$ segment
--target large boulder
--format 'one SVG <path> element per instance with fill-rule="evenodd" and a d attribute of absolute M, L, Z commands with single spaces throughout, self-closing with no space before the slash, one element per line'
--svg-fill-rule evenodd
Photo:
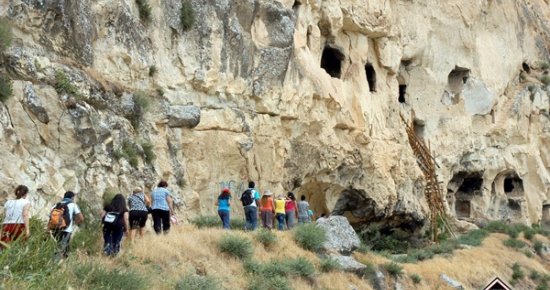
<path fill-rule="evenodd" d="M 342 216 L 330 216 L 330 217 L 317 220 L 317 225 L 325 229 L 326 231 L 327 240 L 324 245 L 325 249 L 339 252 L 343 254 L 348 255 L 360 246 L 361 242 L 357 234 L 351 226 L 346 218 Z"/>
<path fill-rule="evenodd" d="M 187 127 L 192 128 L 198 125 L 200 121 L 200 107 L 195 105 L 187 105 L 183 106 L 179 105 L 170 106 L 168 126 L 173 127 Z"/>

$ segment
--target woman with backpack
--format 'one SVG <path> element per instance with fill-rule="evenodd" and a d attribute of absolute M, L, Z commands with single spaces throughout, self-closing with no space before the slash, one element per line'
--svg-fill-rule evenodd
<path fill-rule="evenodd" d="M 29 189 L 23 185 L 19 185 L 15 190 L 16 199 L 7 201 L 4 206 L 4 219 L 3 221 L 0 240 L 4 243 L 8 243 L 22 237 L 28 238 L 29 234 L 29 216 L 30 202 L 26 199 Z M 0 244 L 0 249 L 4 246 Z"/>
<path fill-rule="evenodd" d="M 223 225 L 224 230 L 225 229 L 230 229 L 230 216 L 231 194 L 229 188 L 223 188 L 221 193 L 218 198 L 215 204 L 218 208 L 218 213 Z"/>
<path fill-rule="evenodd" d="M 122 239 L 125 233 L 128 234 L 130 229 L 129 222 L 129 215 L 124 196 L 121 194 L 116 194 L 110 203 L 104 207 L 101 217 L 103 222 L 104 252 L 109 256 L 116 256 L 120 251 Z"/>
<path fill-rule="evenodd" d="M 271 230 L 272 229 L 273 221 L 273 214 L 275 211 L 275 204 L 272 197 L 272 192 L 268 190 L 266 190 L 263 195 L 260 201 L 261 219 L 264 226 L 267 230 Z"/>
<path fill-rule="evenodd" d="M 140 232 L 141 239 L 144 235 L 146 228 L 145 228 L 148 217 L 148 209 L 151 204 L 149 197 L 142 191 L 141 187 L 137 187 L 133 189 L 133 194 L 128 198 L 129 212 L 129 220 L 131 228 L 130 233 L 130 241 L 133 243 L 136 231 L 139 226 Z"/>

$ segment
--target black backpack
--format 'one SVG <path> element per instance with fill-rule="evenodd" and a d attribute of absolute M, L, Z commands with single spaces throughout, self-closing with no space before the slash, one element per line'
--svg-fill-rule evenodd
<path fill-rule="evenodd" d="M 242 202 L 243 206 L 247 206 L 252 204 L 254 202 L 253 193 L 251 189 L 250 188 L 246 190 L 245 190 L 242 195 L 240 199 Z"/>

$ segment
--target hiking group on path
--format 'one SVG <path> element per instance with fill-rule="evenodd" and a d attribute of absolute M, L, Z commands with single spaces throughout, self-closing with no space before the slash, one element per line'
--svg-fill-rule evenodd
<path fill-rule="evenodd" d="M 133 243 L 138 228 L 140 237 L 145 234 L 148 215 L 152 214 L 153 228 L 156 234 L 168 233 L 172 224 L 177 224 L 178 221 L 173 208 L 173 200 L 166 181 L 161 181 L 151 194 L 151 199 L 144 193 L 141 187 L 134 188 L 133 193 L 127 200 L 122 194 L 116 194 L 110 202 L 104 206 L 100 216 L 103 227 L 103 236 L 104 240 L 103 251 L 107 256 L 115 256 L 120 252 L 122 239 L 126 234 Z M 311 222 L 313 214 L 304 195 L 301 196 L 301 201 L 297 202 L 293 193 L 289 191 L 286 197 L 280 194 L 274 200 L 272 191 L 266 190 L 261 198 L 253 182 L 249 182 L 249 187 L 240 197 L 243 206 L 245 217 L 245 230 L 254 231 L 258 225 L 258 218 L 260 217 L 264 228 L 270 231 L 273 227 L 273 217 L 278 221 L 278 229 L 283 231 L 285 223 L 288 230 L 293 228 L 297 218 L 299 223 Z M 58 249 L 56 256 L 56 260 L 67 256 L 70 249 L 70 240 L 75 227 L 84 221 L 84 217 L 80 208 L 75 201 L 76 194 L 71 191 L 66 191 L 63 199 L 52 208 L 49 215 L 48 230 L 57 241 Z M 4 206 L 4 218 L 1 229 L 0 238 L 0 250 L 5 248 L 10 242 L 23 238 L 25 242 L 30 235 L 29 214 L 31 204 L 27 199 L 29 189 L 23 185 L 19 185 L 15 190 L 16 199 L 8 200 Z M 223 188 L 215 203 L 224 229 L 230 229 L 230 209 L 232 197 L 230 189 Z"/>
<path fill-rule="evenodd" d="M 288 192 L 287 196 L 280 194 L 273 200 L 273 194 L 270 190 L 266 190 L 261 198 L 258 192 L 255 188 L 255 184 L 252 180 L 248 185 L 248 189 L 243 192 L 240 198 L 242 203 L 245 215 L 245 225 L 244 230 L 255 230 L 258 225 L 258 218 L 261 218 L 264 229 L 271 230 L 273 227 L 273 218 L 275 217 L 278 222 L 278 229 L 283 231 L 285 223 L 288 230 L 293 229 L 296 218 L 299 223 L 310 223 L 313 217 L 313 213 L 309 208 L 309 204 L 303 194 L 301 197 L 301 201 L 297 203 L 293 192 Z M 231 193 L 229 188 L 223 188 L 221 194 L 219 195 L 215 204 L 218 208 L 218 214 L 222 222 L 224 229 L 230 229 L 230 217 Z"/>

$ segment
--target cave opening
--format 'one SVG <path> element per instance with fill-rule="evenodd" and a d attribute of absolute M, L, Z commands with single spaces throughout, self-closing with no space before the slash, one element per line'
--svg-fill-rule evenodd
<path fill-rule="evenodd" d="M 508 195 L 512 195 L 517 196 L 522 194 L 524 190 L 523 185 L 523 180 L 516 176 L 509 176 L 504 179 L 504 192 Z"/>
<path fill-rule="evenodd" d="M 527 73 L 528 74 L 530 74 L 530 67 L 527 63 L 523 62 L 525 63 L 522 63 L 522 67 L 523 71 Z"/>
<path fill-rule="evenodd" d="M 448 78 L 448 85 L 450 90 L 453 94 L 457 94 L 461 92 L 462 92 L 464 84 L 466 84 L 469 78 L 470 74 L 470 70 L 466 68 L 455 66 L 455 68 L 449 73 Z"/>
<path fill-rule="evenodd" d="M 373 64 L 368 63 L 365 65 L 365 69 L 367 80 L 369 87 L 369 91 L 372 92 L 376 92 L 376 73 L 372 65 Z"/>
<path fill-rule="evenodd" d="M 472 214 L 472 203 L 476 201 L 476 197 L 482 196 L 483 172 L 468 172 L 462 171 L 453 175 L 453 177 L 448 185 L 448 190 L 454 191 L 454 210 L 457 218 L 470 218 Z"/>
<path fill-rule="evenodd" d="M 321 61 L 321 66 L 331 77 L 336 78 L 341 78 L 341 70 L 342 62 L 344 59 L 344 54 L 339 50 L 335 48 L 329 47 L 331 46 L 326 46 L 323 51 Z"/>
<path fill-rule="evenodd" d="M 398 99 L 399 103 L 406 103 L 406 101 L 405 97 L 407 85 L 399 85 L 399 95 Z"/>

